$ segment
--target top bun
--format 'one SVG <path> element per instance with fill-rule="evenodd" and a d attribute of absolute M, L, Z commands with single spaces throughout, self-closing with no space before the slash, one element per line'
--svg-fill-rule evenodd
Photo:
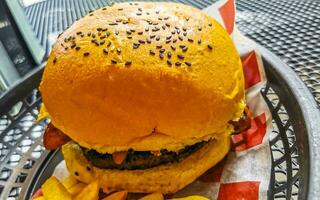
<path fill-rule="evenodd" d="M 77 142 L 86 147 L 96 149 L 102 153 L 123 150 L 130 148 L 137 150 L 158 150 L 164 148 L 177 148 L 210 137 L 215 137 L 232 129 L 227 121 L 239 119 L 244 109 L 244 78 L 239 56 L 228 33 L 212 18 L 199 10 L 189 6 L 173 3 L 140 3 L 121 3 L 94 11 L 76 22 L 60 36 L 54 46 L 45 69 L 40 87 L 43 101 L 54 125 Z"/>

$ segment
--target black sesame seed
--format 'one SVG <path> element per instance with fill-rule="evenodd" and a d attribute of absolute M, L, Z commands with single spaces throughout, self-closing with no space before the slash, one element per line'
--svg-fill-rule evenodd
<path fill-rule="evenodd" d="M 165 17 L 164 20 L 168 20 L 169 18 L 170 17 Z"/>
<path fill-rule="evenodd" d="M 77 172 L 73 173 L 76 175 L 74 176 L 79 176 L 79 173 Z"/>
<path fill-rule="evenodd" d="M 168 39 L 167 38 L 166 43 L 170 43 L 171 41 L 172 40 Z"/>
<path fill-rule="evenodd" d="M 157 42 L 158 41 L 160 40 L 160 36 L 158 34 L 156 37 Z"/>
<path fill-rule="evenodd" d="M 183 27 L 183 31 L 186 32 L 187 30 L 187 28 L 185 27 Z"/>
<path fill-rule="evenodd" d="M 100 39 L 105 39 L 107 37 L 105 36 L 101 36 Z"/>
<path fill-rule="evenodd" d="M 175 51 L 176 49 L 176 47 L 172 45 L 171 44 L 171 49 Z"/>
<path fill-rule="evenodd" d="M 134 5 L 138 5 L 138 3 L 134 3 Z"/>
<path fill-rule="evenodd" d="M 198 44 L 201 44 L 202 40 L 201 42 L 201 39 L 198 39 Z"/>
<path fill-rule="evenodd" d="M 200 27 L 199 26 L 198 31 L 202 31 L 202 28 Z"/>
<path fill-rule="evenodd" d="M 131 35 L 131 31 L 126 31 L 127 34 Z"/>
<path fill-rule="evenodd" d="M 142 35 L 144 33 L 141 31 L 136 33 L 139 35 Z"/>
<path fill-rule="evenodd" d="M 181 66 L 181 63 L 180 62 L 176 62 L 175 65 L 177 66 Z"/>
<path fill-rule="evenodd" d="M 106 32 L 106 36 L 109 37 L 110 36 L 110 32 Z"/>
<path fill-rule="evenodd" d="M 148 26 L 146 29 L 145 27 L 145 31 L 148 32 L 149 30 Z"/>
<path fill-rule="evenodd" d="M 147 37 L 146 42 L 150 44 L 151 42 L 152 41 L 148 38 Z"/>
<path fill-rule="evenodd" d="M 124 21 L 121 23 L 125 24 L 128 24 L 128 21 Z"/>
<path fill-rule="evenodd" d="M 172 38 L 171 34 L 170 36 L 167 36 L 166 39 L 171 39 Z"/>
<path fill-rule="evenodd" d="M 165 49 L 163 48 L 159 50 L 160 53 L 164 53 L 165 51 Z"/>
<path fill-rule="evenodd" d="M 177 41 L 177 39 L 175 37 L 173 40 L 173 43 L 176 43 Z"/>
<path fill-rule="evenodd" d="M 150 13 L 148 12 L 145 13 L 148 15 L 150 15 Z"/>
<path fill-rule="evenodd" d="M 89 15 L 89 16 L 93 16 L 95 14 L 92 13 L 90 14 Z"/>
<path fill-rule="evenodd" d="M 178 29 L 177 32 L 177 34 L 180 34 L 180 29 Z"/>
<path fill-rule="evenodd" d="M 161 49 L 162 47 L 162 45 L 156 45 L 156 48 Z"/>
<path fill-rule="evenodd" d="M 84 37 L 84 34 L 82 33 L 79 35 L 82 37 Z"/>
<path fill-rule="evenodd" d="M 169 23 L 165 23 L 166 26 L 169 27 L 170 27 L 170 24 Z"/>
<path fill-rule="evenodd" d="M 181 51 L 186 52 L 188 49 L 188 47 L 185 47 L 181 49 L 183 50 Z"/>
<path fill-rule="evenodd" d="M 179 54 L 176 56 L 180 59 L 184 59 L 184 55 L 180 54 Z"/>
<path fill-rule="evenodd" d="M 103 45 L 105 42 L 105 40 L 100 40 L 100 45 Z"/>
<path fill-rule="evenodd" d="M 87 171 L 90 171 L 92 169 L 88 166 L 86 167 Z"/>
<path fill-rule="evenodd" d="M 214 48 L 210 45 L 207 45 L 207 47 L 211 50 Z"/>
<path fill-rule="evenodd" d="M 132 36 L 128 35 L 127 37 L 128 39 L 132 39 Z"/>
<path fill-rule="evenodd" d="M 115 31 L 115 35 L 118 35 L 119 33 L 119 31 Z"/>
<path fill-rule="evenodd" d="M 158 17 L 158 20 L 162 21 L 162 18 L 160 17 Z"/>
<path fill-rule="evenodd" d="M 118 48 L 116 50 L 118 54 L 121 54 L 121 50 L 122 49 Z"/>
<path fill-rule="evenodd" d="M 141 16 L 143 14 L 141 13 L 136 13 L 137 16 Z"/>
<path fill-rule="evenodd" d="M 172 64 L 173 63 L 169 60 L 167 60 L 167 64 L 171 66 Z"/>
<path fill-rule="evenodd" d="M 190 18 L 186 18 L 186 21 L 189 21 Z"/>
<path fill-rule="evenodd" d="M 63 48 L 66 50 L 69 48 L 67 47 Z"/>
<path fill-rule="evenodd" d="M 102 31 L 107 31 L 108 29 L 109 28 L 106 28 L 102 29 Z"/>
<path fill-rule="evenodd" d="M 183 41 L 183 37 L 182 36 L 178 36 L 179 40 L 182 41 Z"/>
<path fill-rule="evenodd" d="M 159 11 L 156 11 L 156 14 L 159 14 Z"/>
<path fill-rule="evenodd" d="M 164 56 L 161 52 L 159 55 L 160 59 L 163 59 L 164 57 Z"/>
<path fill-rule="evenodd" d="M 79 35 L 83 32 L 80 31 L 75 34 Z"/>
<path fill-rule="evenodd" d="M 66 37 L 64 40 L 65 43 L 69 41 L 68 40 Z"/>
<path fill-rule="evenodd" d="M 103 53 L 108 54 L 108 49 L 104 48 L 103 51 Z"/>
<path fill-rule="evenodd" d="M 149 51 L 150 55 L 155 55 L 155 52 L 152 50 Z"/>
<path fill-rule="evenodd" d="M 72 43 L 70 47 L 72 48 L 76 47 L 76 44 L 74 43 Z"/>
<path fill-rule="evenodd" d="M 91 36 L 91 32 L 88 32 L 87 36 Z"/>
<path fill-rule="evenodd" d="M 133 43 L 133 49 L 137 49 L 140 45 L 139 43 Z"/>
<path fill-rule="evenodd" d="M 158 25 L 160 23 L 156 22 L 153 22 L 153 25 Z"/>
<path fill-rule="evenodd" d="M 193 42 L 193 39 L 189 38 L 188 39 L 189 42 Z"/>
<path fill-rule="evenodd" d="M 164 25 L 162 25 L 162 29 L 165 30 L 166 26 Z"/>
<path fill-rule="evenodd" d="M 54 58 L 53 61 L 54 65 L 57 61 L 57 58 Z"/>
<path fill-rule="evenodd" d="M 102 9 L 102 10 L 106 10 L 108 8 L 105 7 L 103 8 Z"/>
<path fill-rule="evenodd" d="M 183 35 L 186 36 L 187 36 L 187 32 L 184 32 Z"/>
<path fill-rule="evenodd" d="M 80 47 L 78 46 L 74 48 L 78 51 L 79 49 L 80 51 Z"/>
<path fill-rule="evenodd" d="M 113 59 L 111 59 L 111 63 L 113 64 L 117 64 L 117 61 Z"/>
<path fill-rule="evenodd" d="M 207 25 L 211 27 L 213 25 L 210 23 Z"/>
<path fill-rule="evenodd" d="M 180 45 L 178 46 L 182 49 L 186 47 L 185 45 Z"/>
<path fill-rule="evenodd" d="M 172 54 L 170 51 L 168 51 L 167 56 L 169 58 L 171 58 Z"/>
<path fill-rule="evenodd" d="M 154 32 L 161 30 L 157 27 L 154 27 L 152 30 Z"/>
<path fill-rule="evenodd" d="M 91 36 L 93 38 L 95 38 L 96 36 L 93 32 Z"/>
<path fill-rule="evenodd" d="M 135 32 L 135 29 L 130 29 L 131 32 Z"/>
<path fill-rule="evenodd" d="M 116 19 L 116 23 L 117 21 L 118 23 L 122 21 L 121 19 Z"/>
<path fill-rule="evenodd" d="M 88 52 L 84 52 L 83 56 L 84 55 L 85 56 L 89 56 L 90 53 Z"/>
<path fill-rule="evenodd" d="M 99 27 L 98 26 L 97 31 L 102 31 L 102 29 L 103 28 Z"/>
<path fill-rule="evenodd" d="M 191 63 L 187 61 L 184 63 L 188 66 L 191 66 Z"/>
<path fill-rule="evenodd" d="M 134 4 L 130 2 L 129 5 L 133 5 Z"/>
<path fill-rule="evenodd" d="M 101 36 L 101 32 L 98 32 L 98 36 Z"/>
<path fill-rule="evenodd" d="M 75 40 L 75 36 L 72 36 L 72 40 Z"/>
<path fill-rule="evenodd" d="M 122 11 L 124 9 L 122 8 L 118 8 L 118 11 Z"/>
<path fill-rule="evenodd" d="M 109 23 L 109 25 L 114 26 L 114 25 L 118 25 L 118 23 L 112 22 L 114 23 Z"/>
<path fill-rule="evenodd" d="M 128 66 L 132 64 L 132 61 L 129 60 L 125 62 L 125 66 Z"/>
<path fill-rule="evenodd" d="M 176 31 L 177 30 L 179 30 L 181 29 L 177 26 L 175 26 Z"/>
<path fill-rule="evenodd" d="M 150 35 L 150 39 L 152 39 L 156 37 L 156 35 Z"/>
<path fill-rule="evenodd" d="M 142 8 L 138 8 L 138 10 L 142 12 Z"/>
<path fill-rule="evenodd" d="M 145 42 L 144 40 L 140 39 L 137 41 L 142 44 L 146 43 Z"/>

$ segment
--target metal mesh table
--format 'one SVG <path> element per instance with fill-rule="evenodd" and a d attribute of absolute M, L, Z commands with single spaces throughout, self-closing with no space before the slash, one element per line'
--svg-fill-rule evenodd
<path fill-rule="evenodd" d="M 266 47 L 278 56 L 298 74 L 311 91 L 315 100 L 320 104 L 320 3 L 316 1 L 278 0 L 268 1 L 264 0 L 237 0 L 238 13 L 237 20 L 238 27 L 244 34 Z M 41 137 L 47 121 L 42 121 L 38 123 L 34 123 L 41 100 L 37 88 L 42 72 L 40 67 L 31 77 L 27 77 L 1 100 L 3 104 L 11 107 L 0 107 L 0 199 L 12 199 L 21 198 L 34 189 L 27 187 L 35 183 L 34 176 L 42 175 L 45 162 L 53 156 L 52 152 L 45 151 L 41 144 Z M 279 83 L 270 70 L 270 81 L 265 88 L 261 91 L 267 102 L 272 112 L 274 129 L 270 142 L 273 158 L 273 168 L 269 195 L 269 199 L 303 199 L 308 191 L 309 162 L 300 157 L 308 153 L 308 141 L 302 135 L 308 128 L 302 128 L 302 119 L 299 112 L 292 108 L 295 104 L 282 100 L 288 96 L 279 96 L 280 93 L 289 94 Z M 25 8 L 25 13 L 39 40 L 48 53 L 56 35 L 65 29 L 77 19 L 94 9 L 108 4 L 111 1 L 103 0 L 47 0 Z M 190 4 L 199 8 L 203 8 L 213 3 L 208 0 L 176 0 L 180 2 Z M 271 56 L 267 64 L 271 67 L 270 60 L 275 58 Z"/>

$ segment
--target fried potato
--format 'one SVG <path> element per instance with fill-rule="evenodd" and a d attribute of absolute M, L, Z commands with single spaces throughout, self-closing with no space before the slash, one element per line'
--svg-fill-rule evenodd
<path fill-rule="evenodd" d="M 113 193 L 110 195 L 104 198 L 103 200 L 126 200 L 127 198 L 127 196 L 128 192 L 126 191 L 119 191 L 121 192 L 117 192 Z"/>
<path fill-rule="evenodd" d="M 68 190 L 77 184 L 78 184 L 78 180 L 76 179 L 71 175 L 70 175 L 65 179 L 64 179 L 62 183 L 67 190 Z"/>
<path fill-rule="evenodd" d="M 79 182 L 79 183 L 76 184 L 71 187 L 72 188 L 67 189 L 69 193 L 73 196 L 75 196 L 81 192 L 87 185 L 87 184 Z"/>
<path fill-rule="evenodd" d="M 63 185 L 63 184 L 59 182 L 59 181 L 56 177 L 52 176 L 42 185 L 41 189 L 43 193 L 44 198 L 47 200 L 72 200 L 72 196 L 71 195 Z"/>
<path fill-rule="evenodd" d="M 148 195 L 147 195 L 142 198 L 138 199 L 141 200 L 164 200 L 164 198 L 162 194 L 160 193 L 153 193 Z"/>
<path fill-rule="evenodd" d="M 33 198 L 32 200 L 45 200 L 45 197 L 44 196 L 40 196 L 40 197 Z"/>
<path fill-rule="evenodd" d="M 100 181 L 96 180 L 85 187 L 78 195 L 74 197 L 74 200 L 98 200 L 99 190 L 99 182 Z"/>

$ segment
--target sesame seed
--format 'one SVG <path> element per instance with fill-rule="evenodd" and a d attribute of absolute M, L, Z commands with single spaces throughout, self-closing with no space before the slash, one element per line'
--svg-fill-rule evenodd
<path fill-rule="evenodd" d="M 176 28 L 174 29 L 179 30 L 179 27 L 177 26 L 174 27 Z"/>
<path fill-rule="evenodd" d="M 114 23 L 109 23 L 110 26 L 119 25 L 117 23 L 113 22 Z"/>
<path fill-rule="evenodd" d="M 57 58 L 55 57 L 53 60 L 54 65 L 57 61 Z"/>
<path fill-rule="evenodd" d="M 188 66 L 191 66 L 191 63 L 187 61 L 184 63 Z"/>
<path fill-rule="evenodd" d="M 129 5 L 133 5 L 134 4 L 130 2 Z"/>
<path fill-rule="evenodd" d="M 189 42 L 193 42 L 193 39 L 189 38 L 188 39 Z"/>
<path fill-rule="evenodd" d="M 172 40 L 168 39 L 167 38 L 166 43 L 170 43 L 171 41 Z"/>
<path fill-rule="evenodd" d="M 87 36 L 91 36 L 91 32 L 88 32 Z"/>
<path fill-rule="evenodd" d="M 169 27 L 170 27 L 170 24 L 169 23 L 165 23 L 166 26 Z"/>
<path fill-rule="evenodd" d="M 98 36 L 101 36 L 101 32 L 98 32 Z"/>
<path fill-rule="evenodd" d="M 162 47 L 162 45 L 156 45 L 156 48 L 161 49 Z"/>
<path fill-rule="evenodd" d="M 149 30 L 148 26 L 146 29 L 145 27 L 145 31 L 148 32 Z"/>
<path fill-rule="evenodd" d="M 152 30 L 154 32 L 161 30 L 157 27 L 154 27 Z"/>
<path fill-rule="evenodd" d="M 108 29 L 109 28 L 105 28 L 101 31 L 107 31 Z"/>
<path fill-rule="evenodd" d="M 64 40 L 65 43 L 68 41 L 66 37 Z"/>
<path fill-rule="evenodd" d="M 154 12 L 157 14 L 159 14 L 159 11 Z"/>
<path fill-rule="evenodd" d="M 160 23 L 156 22 L 151 23 L 154 25 L 158 25 Z"/>
<path fill-rule="evenodd" d="M 84 37 L 84 34 L 82 33 L 79 35 L 82 37 Z"/>
<path fill-rule="evenodd" d="M 118 8 L 118 11 L 122 11 L 124 9 L 122 8 Z"/>
<path fill-rule="evenodd" d="M 79 173 L 77 172 L 73 173 L 76 175 L 74 176 L 79 176 Z"/>
<path fill-rule="evenodd" d="M 96 36 L 93 32 L 91 36 L 93 38 L 95 38 Z"/>
<path fill-rule="evenodd" d="M 138 43 L 144 44 L 145 42 L 145 41 L 141 39 L 137 40 L 140 42 Z"/>
<path fill-rule="evenodd" d="M 160 40 L 160 36 L 158 34 L 156 37 L 157 42 L 158 41 Z"/>
<path fill-rule="evenodd" d="M 135 32 L 135 29 L 130 29 L 131 32 Z"/>
<path fill-rule="evenodd" d="M 183 32 L 183 36 L 187 36 L 187 32 Z"/>
<path fill-rule="evenodd" d="M 158 17 L 158 20 L 162 21 L 162 18 L 160 17 Z"/>
<path fill-rule="evenodd" d="M 113 59 L 111 59 L 111 63 L 113 64 L 117 64 L 117 61 Z"/>
<path fill-rule="evenodd" d="M 155 52 L 152 50 L 149 51 L 150 55 L 155 55 Z"/>
<path fill-rule="evenodd" d="M 167 60 L 167 64 L 171 66 L 172 64 L 173 63 L 169 60 Z"/>
<path fill-rule="evenodd" d="M 95 39 L 92 39 L 91 42 L 97 45 L 98 46 L 99 46 L 99 42 Z"/>
<path fill-rule="evenodd" d="M 88 52 L 84 52 L 83 56 L 84 55 L 85 56 L 89 56 L 90 53 Z"/>
<path fill-rule="evenodd" d="M 189 21 L 190 18 L 186 18 L 186 21 Z"/>
<path fill-rule="evenodd" d="M 145 13 L 148 15 L 150 15 L 150 13 L 148 12 Z"/>
<path fill-rule="evenodd" d="M 213 25 L 210 23 L 207 25 L 211 27 Z"/>
<path fill-rule="evenodd" d="M 177 39 L 175 37 L 173 40 L 173 43 L 176 43 L 177 41 Z"/>
<path fill-rule="evenodd" d="M 75 40 L 75 36 L 70 37 L 73 39 L 71 40 Z"/>
<path fill-rule="evenodd" d="M 69 48 L 67 47 L 63 48 L 66 50 Z"/>
<path fill-rule="evenodd" d="M 118 35 L 119 33 L 119 31 L 115 31 L 115 35 Z"/>
<path fill-rule="evenodd" d="M 125 24 L 128 24 L 128 21 L 124 21 L 121 23 Z"/>
<path fill-rule="evenodd" d="M 121 19 L 116 19 L 116 22 L 119 22 L 117 23 L 121 22 Z"/>
<path fill-rule="evenodd" d="M 142 8 L 138 8 L 138 10 L 142 12 Z"/>
<path fill-rule="evenodd" d="M 102 29 L 103 28 L 99 27 L 98 26 L 97 31 L 101 31 Z"/>
<path fill-rule="evenodd" d="M 105 39 L 107 37 L 105 36 L 101 36 L 100 39 Z"/>
<path fill-rule="evenodd" d="M 92 169 L 88 166 L 86 167 L 87 171 L 90 171 Z"/>
<path fill-rule="evenodd" d="M 89 15 L 89 16 L 93 16 L 95 14 L 92 13 L 90 14 Z"/>
<path fill-rule="evenodd" d="M 136 34 L 141 35 L 144 33 L 141 31 Z"/>
<path fill-rule="evenodd" d="M 161 52 L 159 55 L 160 59 L 163 59 L 164 57 L 164 56 Z"/>
<path fill-rule="evenodd" d="M 79 35 L 83 32 L 80 31 L 75 34 Z"/>
<path fill-rule="evenodd" d="M 150 35 L 151 40 L 152 39 L 156 37 L 156 35 Z"/>
<path fill-rule="evenodd" d="M 146 42 L 150 44 L 151 42 L 152 41 L 148 38 L 147 37 Z"/>
<path fill-rule="evenodd" d="M 177 32 L 177 34 L 180 34 L 180 29 L 178 29 Z"/>
<path fill-rule="evenodd" d="M 167 56 L 169 58 L 171 58 L 172 54 L 170 51 L 168 51 Z"/>
<path fill-rule="evenodd" d="M 176 62 L 175 65 L 177 66 L 181 66 L 181 63 L 180 62 Z"/>
<path fill-rule="evenodd" d="M 176 49 L 176 47 L 172 45 L 171 44 L 171 49 L 175 51 Z"/>
<path fill-rule="evenodd" d="M 198 44 L 201 44 L 201 39 L 198 39 Z"/>
<path fill-rule="evenodd" d="M 170 17 L 165 17 L 164 20 L 168 20 L 169 18 Z"/>
<path fill-rule="evenodd" d="M 162 29 L 165 30 L 166 26 L 164 25 L 162 25 Z"/>
<path fill-rule="evenodd" d="M 126 31 L 127 34 L 131 35 L 131 31 Z"/>
<path fill-rule="evenodd" d="M 201 31 L 203 29 L 200 27 L 199 26 L 198 31 Z"/>
<path fill-rule="evenodd" d="M 105 40 L 100 40 L 100 45 L 103 45 L 105 42 Z"/>
<path fill-rule="evenodd" d="M 109 37 L 110 36 L 110 32 L 106 32 L 106 36 Z"/>
<path fill-rule="evenodd" d="M 178 36 L 179 40 L 182 41 L 183 41 L 183 38 L 180 36 Z"/>
<path fill-rule="evenodd" d="M 183 50 L 181 51 L 186 52 L 188 49 L 188 47 L 185 47 L 181 49 Z"/>
<path fill-rule="evenodd" d="M 78 51 L 79 49 L 80 51 L 80 47 L 78 46 L 74 48 Z"/>
<path fill-rule="evenodd" d="M 125 62 L 125 66 L 128 66 L 132 64 L 132 61 L 129 60 Z"/>
<path fill-rule="evenodd" d="M 214 48 L 210 45 L 207 45 L 207 47 L 211 50 Z"/>
<path fill-rule="evenodd" d="M 76 47 L 76 44 L 74 43 L 72 43 L 70 47 L 72 48 Z"/>
<path fill-rule="evenodd" d="M 183 27 L 183 31 L 186 32 L 187 30 L 187 28 L 185 27 Z"/>
<path fill-rule="evenodd" d="M 108 49 L 104 48 L 103 51 L 104 54 L 108 54 Z"/>
<path fill-rule="evenodd" d="M 137 16 L 141 16 L 143 14 L 141 13 L 136 13 Z"/>
<path fill-rule="evenodd" d="M 137 49 L 140 45 L 139 43 L 133 43 L 133 49 Z"/>
<path fill-rule="evenodd" d="M 127 37 L 128 39 L 132 39 L 132 36 L 128 35 Z"/>
<path fill-rule="evenodd" d="M 102 9 L 102 10 L 106 10 L 108 8 L 105 7 L 103 8 Z"/>
<path fill-rule="evenodd" d="M 121 50 L 122 49 L 118 48 L 116 50 L 118 54 L 121 54 Z"/>
<path fill-rule="evenodd" d="M 138 3 L 134 3 L 134 5 L 138 5 Z"/>
<path fill-rule="evenodd" d="M 166 39 L 171 39 L 172 38 L 171 34 L 170 36 L 167 36 Z"/>
<path fill-rule="evenodd" d="M 184 59 L 184 55 L 180 54 L 179 54 L 176 56 L 180 59 Z"/>
<path fill-rule="evenodd" d="M 164 53 L 165 51 L 165 49 L 163 48 L 159 50 L 160 53 Z"/>

